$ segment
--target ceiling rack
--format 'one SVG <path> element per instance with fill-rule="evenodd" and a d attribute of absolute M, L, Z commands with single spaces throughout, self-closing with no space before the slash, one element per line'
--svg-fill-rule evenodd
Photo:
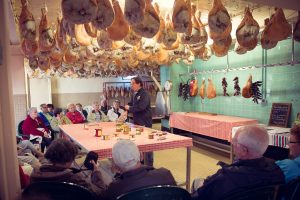
<path fill-rule="evenodd" d="M 238 71 L 248 70 L 253 69 L 257 69 L 266 67 L 266 68 L 270 67 L 287 66 L 300 64 L 300 61 L 296 61 L 292 62 L 288 62 L 280 63 L 271 64 L 259 65 L 247 66 L 234 68 L 218 69 L 215 70 L 215 69 L 203 71 L 197 71 L 185 73 L 179 74 L 180 78 L 182 76 L 201 75 L 206 74 L 220 73 L 224 73 Z"/>

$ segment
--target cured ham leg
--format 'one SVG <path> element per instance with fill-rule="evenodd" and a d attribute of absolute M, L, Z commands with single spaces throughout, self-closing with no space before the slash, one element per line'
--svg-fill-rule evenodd
<path fill-rule="evenodd" d="M 88 23 L 94 19 L 96 15 L 97 11 L 97 4 L 96 0 L 62 0 L 61 2 L 61 6 L 63 17 L 69 22 L 76 24 L 83 24 Z"/>
<path fill-rule="evenodd" d="M 227 38 L 230 33 L 232 28 L 232 24 L 230 19 L 230 15 L 229 15 L 227 10 L 226 9 L 223 5 L 221 1 L 222 0 L 214 0 L 213 4 L 213 8 L 209 11 L 208 18 L 208 24 L 210 31 L 210 35 L 211 39 L 215 40 L 216 39 L 220 39 Z"/>
<path fill-rule="evenodd" d="M 219 57 L 225 56 L 227 53 L 231 45 L 232 39 L 230 35 L 228 35 L 230 36 L 226 38 L 221 40 L 215 40 L 212 46 L 212 49 L 215 55 Z"/>
<path fill-rule="evenodd" d="M 254 19 L 250 11 L 249 7 L 248 6 L 245 10 L 245 15 L 243 19 L 238 27 L 236 31 L 236 35 L 238 43 L 244 48 L 249 51 L 255 48 L 257 44 L 258 40 L 257 38 L 259 31 L 259 25 Z"/>
<path fill-rule="evenodd" d="M 34 18 L 31 12 L 29 11 L 28 6 L 28 1 L 26 0 L 21 0 L 22 5 L 22 9 L 21 13 L 19 17 L 19 27 L 21 38 L 23 38 L 27 40 L 35 40 L 36 38 L 36 26 Z"/>
<path fill-rule="evenodd" d="M 264 31 L 265 35 L 269 40 L 278 42 L 279 41 L 286 39 L 291 33 L 292 31 L 292 29 L 290 25 L 287 21 L 284 14 L 283 10 L 281 8 L 277 8 L 274 10 L 276 10 L 275 14 L 272 16 L 267 26 Z"/>
<path fill-rule="evenodd" d="M 250 98 L 252 95 L 251 87 L 252 83 L 252 75 L 250 75 L 245 86 L 243 87 L 242 92 L 242 96 L 245 98 Z"/>
<path fill-rule="evenodd" d="M 205 97 L 205 87 L 206 89 L 205 79 L 203 79 L 199 90 L 199 95 L 203 100 Z"/>
<path fill-rule="evenodd" d="M 191 11 L 191 4 L 190 0 L 175 0 L 174 2 L 173 9 L 173 13 L 172 17 L 173 27 L 176 32 L 183 33 L 190 35 L 192 30 Z"/>
<path fill-rule="evenodd" d="M 49 25 L 48 23 L 48 19 L 46 13 L 46 8 L 42 8 L 41 10 L 42 14 L 41 20 L 39 26 L 39 47 L 40 51 L 49 51 L 53 49 L 55 45 L 56 40 L 55 39 L 53 31 Z"/>
<path fill-rule="evenodd" d="M 92 20 L 92 25 L 96 28 L 100 30 L 100 29 L 104 29 L 110 26 L 113 22 L 115 18 L 115 14 L 112 6 L 110 2 L 110 0 L 97 0 L 97 10 L 96 15 L 94 20 Z"/>
<path fill-rule="evenodd" d="M 179 39 L 177 39 L 177 32 L 174 31 L 171 20 L 169 14 L 167 14 L 166 17 L 166 26 L 164 32 L 164 36 L 162 41 L 164 45 L 168 48 L 172 48 L 173 50 L 173 46 L 176 42 L 178 43 L 175 48 L 177 48 L 179 44 Z"/>
<path fill-rule="evenodd" d="M 124 11 L 126 20 L 128 21 L 130 25 L 134 25 L 140 23 L 144 20 L 145 11 L 146 3 L 145 5 L 145 0 L 126 0 L 125 2 Z"/>
<path fill-rule="evenodd" d="M 211 79 L 208 78 L 208 82 L 207 93 L 207 98 L 210 99 L 215 98 L 216 96 L 216 89 Z"/>
<path fill-rule="evenodd" d="M 274 48 L 277 44 L 279 42 L 275 41 L 271 41 L 265 33 L 265 31 L 268 26 L 269 22 L 269 18 L 265 19 L 265 28 L 262 32 L 261 35 L 261 44 L 263 49 L 270 49 Z"/>
<path fill-rule="evenodd" d="M 160 27 L 160 20 L 158 15 L 151 3 L 150 0 L 146 0 L 146 5 L 144 19 L 140 23 L 133 25 L 132 26 L 132 30 L 133 28 L 134 32 L 143 37 L 150 38 L 154 37 L 158 32 Z"/>

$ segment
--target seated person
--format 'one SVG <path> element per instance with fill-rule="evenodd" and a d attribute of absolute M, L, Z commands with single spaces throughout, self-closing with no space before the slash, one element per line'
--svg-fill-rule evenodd
<path fill-rule="evenodd" d="M 40 164 L 38 157 L 39 159 L 43 158 L 44 154 L 38 150 L 36 148 L 29 140 L 20 140 L 17 144 L 17 152 L 19 164 L 22 166 L 26 163 L 32 166 L 39 166 Z"/>
<path fill-rule="evenodd" d="M 52 104 L 47 104 L 48 112 L 53 118 L 54 116 L 54 105 Z"/>
<path fill-rule="evenodd" d="M 27 117 L 24 121 L 22 125 L 23 137 L 24 140 L 28 140 L 30 139 L 30 135 L 37 136 L 41 136 L 42 138 L 41 147 L 41 151 L 44 152 L 45 147 L 50 145 L 51 142 L 50 133 L 49 129 L 45 126 L 43 122 L 38 116 L 37 109 L 34 107 L 33 107 L 29 109 Z"/>
<path fill-rule="evenodd" d="M 48 110 L 47 104 L 41 104 L 40 106 L 41 112 L 38 113 L 38 115 L 41 119 L 46 127 L 49 128 L 50 126 L 50 121 L 51 121 L 53 117 L 54 116 L 50 114 Z"/>
<path fill-rule="evenodd" d="M 287 183 L 296 178 L 300 176 L 300 125 L 295 125 L 291 128 L 290 133 L 289 150 L 290 158 L 292 159 L 287 159 L 275 162 L 280 167 L 283 172 L 285 176 L 285 182 Z"/>
<path fill-rule="evenodd" d="M 107 191 L 104 192 L 103 196 L 107 199 L 115 199 L 122 194 L 138 189 L 150 186 L 161 185 L 177 185 L 170 171 L 164 168 L 154 169 L 153 167 L 141 165 L 140 160 L 140 153 L 137 146 L 131 140 L 127 140 L 123 139 L 118 141 L 112 148 L 112 156 L 113 162 L 118 169 L 121 173 L 116 178 L 108 187 Z"/>
<path fill-rule="evenodd" d="M 113 104 L 113 107 L 108 111 L 107 115 L 110 121 L 125 121 L 127 117 L 126 118 L 127 111 L 126 114 L 124 110 L 120 108 L 120 102 L 119 100 L 115 100 Z"/>
<path fill-rule="evenodd" d="M 62 109 L 60 108 L 55 108 L 54 111 L 54 116 L 51 121 L 50 124 L 53 130 L 58 131 L 59 131 L 59 125 L 72 124 L 71 120 L 66 116 L 64 114 Z"/>
<path fill-rule="evenodd" d="M 45 154 L 46 159 L 43 163 L 40 168 L 34 170 L 31 176 L 31 182 L 50 181 L 65 182 L 69 182 L 77 184 L 83 186 L 87 188 L 91 191 L 97 194 L 101 194 L 101 193 L 106 187 L 102 180 L 102 176 L 94 161 L 90 161 L 94 165 L 91 175 L 91 182 L 86 180 L 87 179 L 82 173 L 70 168 L 78 152 L 77 147 L 73 143 L 68 140 L 64 139 L 57 139 L 52 142 Z"/>
<path fill-rule="evenodd" d="M 282 184 L 284 181 L 284 175 L 280 169 L 273 160 L 262 157 L 268 146 L 268 135 L 266 130 L 262 127 L 251 125 L 253 126 L 245 126 L 238 129 L 232 140 L 233 152 L 237 160 L 229 165 L 223 164 L 221 169 L 216 172 L 216 173 L 205 180 L 203 185 L 197 191 L 192 194 L 193 199 L 203 199 L 207 200 L 214 199 L 221 199 L 229 193 L 237 191 L 241 191 L 249 189 L 255 186 L 264 186 L 274 184 Z"/>
<path fill-rule="evenodd" d="M 103 101 L 102 99 L 100 103 L 101 105 L 100 110 L 106 114 L 104 115 L 107 115 L 109 108 L 107 102 L 106 98 L 105 100 L 104 98 Z"/>
<path fill-rule="evenodd" d="M 84 118 L 82 116 L 76 109 L 75 104 L 72 103 L 67 105 L 68 111 L 66 114 L 66 116 L 70 119 L 73 124 L 83 123 L 84 122 Z"/>
<path fill-rule="evenodd" d="M 86 122 L 86 120 L 88 115 L 87 111 L 83 109 L 81 104 L 79 103 L 77 103 L 76 105 L 76 109 L 79 113 L 80 111 L 80 113 L 83 117 Z"/>
<path fill-rule="evenodd" d="M 105 122 L 109 121 L 108 117 L 106 115 L 103 111 L 100 110 L 100 106 L 98 102 L 96 100 L 93 104 L 93 109 L 88 115 L 88 122 L 101 122 L 99 121 Z"/>

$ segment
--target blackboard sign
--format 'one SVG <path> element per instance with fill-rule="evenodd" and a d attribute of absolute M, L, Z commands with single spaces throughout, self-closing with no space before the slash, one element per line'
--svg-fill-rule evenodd
<path fill-rule="evenodd" d="M 273 102 L 272 107 L 269 120 L 269 126 L 287 127 L 291 109 L 291 103 L 274 103 Z"/>

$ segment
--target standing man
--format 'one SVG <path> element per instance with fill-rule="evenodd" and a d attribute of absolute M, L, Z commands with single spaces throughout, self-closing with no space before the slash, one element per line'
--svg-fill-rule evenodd
<path fill-rule="evenodd" d="M 143 89 L 143 83 L 140 77 L 133 77 L 131 80 L 131 89 L 132 89 L 134 93 L 131 97 L 131 101 L 126 106 L 125 104 L 125 108 L 128 112 L 133 114 L 133 120 L 134 124 L 135 124 L 151 128 L 152 126 L 152 116 L 150 102 L 150 97 L 148 93 Z"/>
<path fill-rule="evenodd" d="M 126 106 L 125 104 L 125 108 L 128 112 L 133 114 L 133 122 L 134 124 L 147 127 L 152 128 L 152 116 L 150 102 L 150 95 L 145 91 L 143 87 L 143 83 L 140 77 L 136 76 L 138 77 L 133 77 L 131 80 L 131 89 L 132 89 L 134 93 L 131 97 L 131 101 Z M 144 164 L 146 165 L 153 166 L 153 152 L 149 152 L 144 154 Z"/>

